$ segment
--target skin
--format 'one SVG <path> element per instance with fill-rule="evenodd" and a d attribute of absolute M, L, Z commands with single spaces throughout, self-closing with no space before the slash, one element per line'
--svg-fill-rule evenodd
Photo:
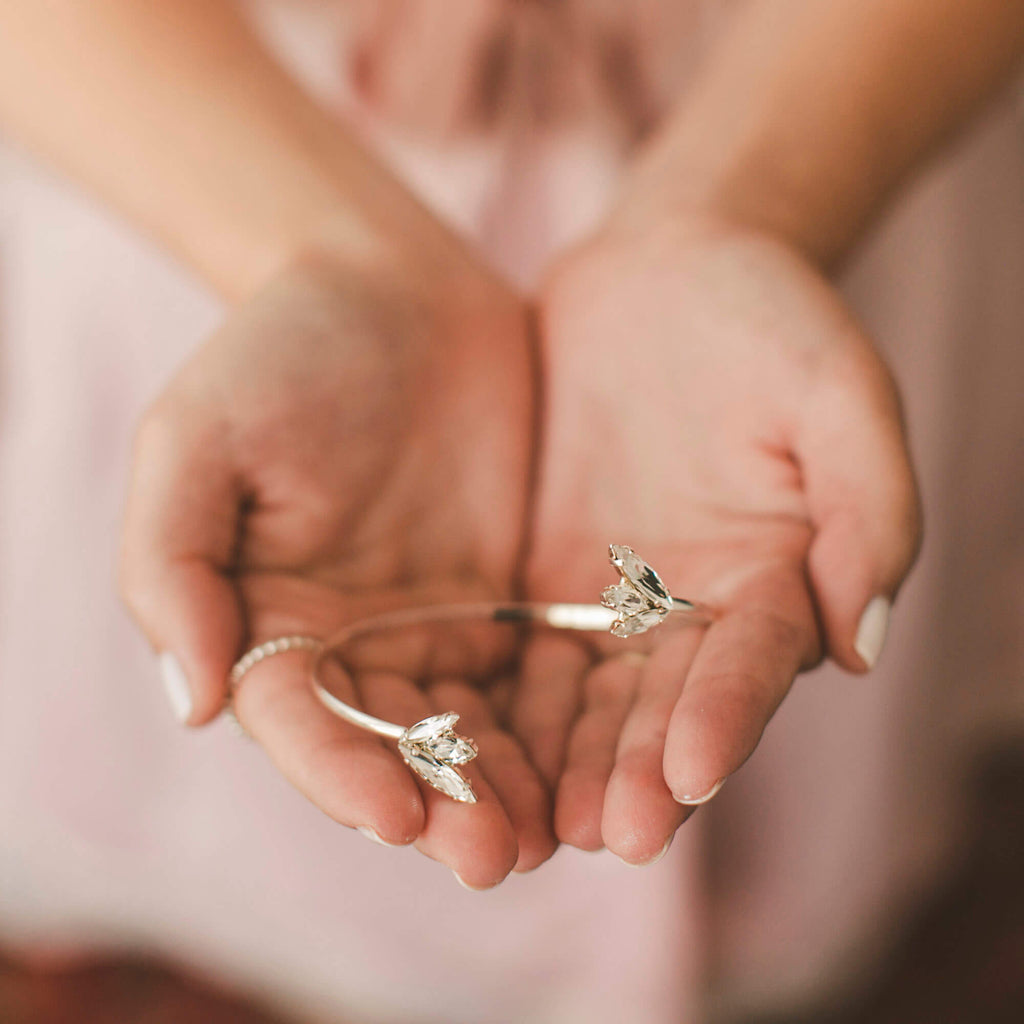
<path fill-rule="evenodd" d="M 541 291 L 545 428 L 529 578 L 532 593 L 587 598 L 605 584 L 593 555 L 610 540 L 630 542 L 678 592 L 714 603 L 720 615 L 702 636 L 664 638 L 649 661 L 617 658 L 579 669 L 562 684 L 575 696 L 560 730 L 526 743 L 538 762 L 560 765 L 554 823 L 560 840 L 591 850 L 604 845 L 632 864 L 652 861 L 679 824 L 748 758 L 798 672 L 826 655 L 854 673 L 870 669 L 855 645 L 868 602 L 894 599 L 921 543 L 921 516 L 897 395 L 890 373 L 824 273 L 841 261 L 887 198 L 1016 67 L 1024 48 L 1024 7 L 1005 1 L 967 5 L 956 0 L 817 4 L 793 0 L 764 0 L 744 7 L 674 112 L 639 154 L 607 222 L 585 243 L 559 259 Z"/>
<path fill-rule="evenodd" d="M 649 661 L 616 658 L 592 670 L 566 739 L 567 752 L 557 791 L 556 828 L 560 839 L 590 850 L 604 845 L 633 864 L 652 860 L 698 801 L 745 761 L 800 670 L 814 665 L 826 650 L 843 666 L 857 672 L 867 667 L 852 646 L 859 617 L 871 596 L 894 594 L 916 554 L 920 518 L 894 385 L 871 345 L 830 285 L 800 255 L 773 239 L 719 223 L 690 224 L 685 228 L 601 236 L 563 263 L 545 291 L 544 338 L 547 422 L 529 580 L 540 596 L 596 594 L 609 575 L 596 556 L 608 539 L 626 538 L 677 592 L 710 602 L 719 612 L 712 626 L 679 634 L 664 626 Z"/>
<path fill-rule="evenodd" d="M 345 621 L 398 607 L 510 596 L 523 535 L 529 479 L 533 373 L 529 320 L 518 297 L 480 273 L 475 283 L 395 258 L 376 274 L 343 264 L 334 253 L 305 257 L 243 307 L 183 367 L 140 425 L 125 533 L 123 588 L 157 649 L 175 652 L 196 694 L 190 722 L 209 721 L 223 704 L 225 669 L 244 647 L 287 633 L 326 637 Z M 436 680 L 436 692 L 423 693 L 402 671 L 380 669 L 360 680 L 365 702 L 374 715 L 409 724 L 453 706 L 463 712 L 461 727 L 479 740 L 482 754 L 468 770 L 480 800 L 465 807 L 414 781 L 393 745 L 343 722 L 322 707 L 309 687 L 309 654 L 297 652 L 258 665 L 245 677 L 233 703 L 239 720 L 297 787 L 341 824 L 370 829 L 386 843 L 409 844 L 450 866 L 470 887 L 489 888 L 514 868 L 533 868 L 553 852 L 548 791 L 487 700 L 456 676 Z M 458 443 L 467 423 L 479 424 L 472 445 Z M 332 685 L 351 696 L 352 680 L 335 675 Z"/>
<path fill-rule="evenodd" d="M 158 238 L 233 304 L 223 326 L 171 380 L 140 425 L 122 557 L 123 595 L 158 652 L 172 652 L 189 679 L 194 727 L 218 715 L 230 664 L 249 644 L 292 631 L 325 635 L 356 612 L 511 593 L 591 601 L 610 576 L 599 555 L 610 540 L 634 544 L 676 590 L 714 602 L 723 612 L 711 628 L 662 637 L 648 658 L 623 655 L 621 647 L 545 637 L 527 644 L 517 677 L 480 690 L 456 671 L 423 691 L 396 669 L 358 680 L 370 711 L 401 722 L 455 706 L 483 752 L 470 770 L 482 800 L 468 808 L 417 786 L 390 748 L 330 716 L 310 695 L 306 654 L 277 656 L 249 673 L 236 701 L 239 719 L 292 781 L 335 820 L 423 850 L 479 889 L 543 862 L 559 839 L 590 850 L 604 845 L 632 863 L 650 862 L 690 811 L 678 798 L 699 798 L 747 757 L 798 670 L 827 654 L 852 671 L 866 668 L 852 645 L 859 617 L 872 596 L 894 596 L 919 542 L 918 508 L 891 378 L 822 273 L 844 255 L 882 201 L 1006 76 L 1023 48 L 1024 8 L 1007 0 L 891 0 L 823 5 L 800 0 L 747 3 L 683 102 L 636 160 L 608 222 L 585 244 L 561 258 L 529 304 L 491 274 L 276 66 L 229 4 L 199 0 L 50 0 L 36 5 L 0 0 L 0 124 Z"/>
<path fill-rule="evenodd" d="M 528 497 L 534 473 L 536 366 L 533 314 L 522 297 L 495 276 L 278 66 L 230 3 L 205 0 L 54 0 L 42 5 L 0 5 L 0 125 L 82 181 L 178 254 L 232 305 L 222 329 L 198 348 L 139 423 L 120 565 L 122 595 L 157 652 L 175 657 L 192 694 L 187 724 L 198 727 L 220 715 L 230 666 L 248 645 L 294 631 L 325 636 L 355 614 L 441 601 L 509 597 L 520 571 Z M 408 723 L 453 706 L 462 713 L 461 729 L 481 742 L 481 757 L 467 769 L 481 800 L 461 806 L 416 783 L 393 749 L 331 716 L 310 694 L 308 655 L 297 653 L 272 659 L 249 674 L 235 704 L 239 719 L 286 776 L 332 818 L 392 843 L 413 844 L 475 888 L 490 888 L 512 869 L 534 868 L 554 851 L 549 791 L 487 701 L 456 674 L 436 681 L 440 694 L 423 693 L 395 670 L 360 681 L 376 714 Z"/>

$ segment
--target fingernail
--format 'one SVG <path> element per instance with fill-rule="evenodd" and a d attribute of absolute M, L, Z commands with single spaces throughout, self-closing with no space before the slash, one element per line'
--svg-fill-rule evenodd
<path fill-rule="evenodd" d="M 706 792 L 700 795 L 673 795 L 676 802 L 688 806 L 699 806 L 711 800 L 720 790 L 727 778 L 721 778 Z"/>
<path fill-rule="evenodd" d="M 458 873 L 453 870 L 453 875 L 460 886 L 469 891 L 478 893 L 486 891 L 493 886 L 477 887 L 469 885 Z"/>
<path fill-rule="evenodd" d="M 177 658 L 168 650 L 159 655 L 158 662 L 163 684 L 173 713 L 180 723 L 185 723 L 191 715 L 192 709 L 192 697 L 187 678 Z"/>
<path fill-rule="evenodd" d="M 657 854 L 648 860 L 643 862 L 633 862 L 627 861 L 623 858 L 619 858 L 625 864 L 630 867 L 640 868 L 652 866 L 661 860 L 668 851 L 672 843 L 674 836 L 671 836 Z"/>
<path fill-rule="evenodd" d="M 875 667 L 885 642 L 892 603 L 885 597 L 876 595 L 867 605 L 860 619 L 854 644 L 855 651 L 863 660 L 869 668 Z"/>
<path fill-rule="evenodd" d="M 371 841 L 385 847 L 397 847 L 403 844 L 391 843 L 383 839 L 375 830 L 368 826 L 359 826 L 357 831 Z"/>

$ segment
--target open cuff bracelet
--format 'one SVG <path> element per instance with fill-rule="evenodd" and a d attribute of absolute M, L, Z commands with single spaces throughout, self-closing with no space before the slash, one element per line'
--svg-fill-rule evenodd
<path fill-rule="evenodd" d="M 306 650 L 315 654 L 311 680 L 313 691 L 326 708 L 346 722 L 397 743 L 400 755 L 411 770 L 436 789 L 455 800 L 471 804 L 477 800 L 471 784 L 459 768 L 478 755 L 474 741 L 453 731 L 459 716 L 455 711 L 434 715 L 407 727 L 371 715 L 341 700 L 323 684 L 322 670 L 325 659 L 356 639 L 380 631 L 431 623 L 475 620 L 505 623 L 535 623 L 552 628 L 590 632 L 607 632 L 622 638 L 641 634 L 669 619 L 680 624 L 705 625 L 713 619 L 712 609 L 703 604 L 671 596 L 658 574 L 627 545 L 610 545 L 609 560 L 620 576 L 618 583 L 605 589 L 600 604 L 524 602 L 485 602 L 425 606 L 403 609 L 356 621 L 324 641 L 304 636 L 281 637 L 252 648 L 233 666 L 228 680 L 232 695 L 248 670 L 265 658 L 291 650 Z"/>

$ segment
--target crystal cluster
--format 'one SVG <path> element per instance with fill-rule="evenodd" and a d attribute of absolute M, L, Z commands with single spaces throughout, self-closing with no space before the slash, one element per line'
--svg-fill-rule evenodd
<path fill-rule="evenodd" d="M 620 573 L 620 583 L 606 588 L 602 595 L 602 604 L 616 612 L 617 617 L 610 627 L 611 634 L 623 638 L 642 633 L 661 622 L 673 608 L 672 599 L 657 573 L 628 546 L 620 545 L 610 545 L 609 554 L 611 563 Z"/>
<path fill-rule="evenodd" d="M 467 763 L 477 756 L 477 747 L 473 741 L 454 732 L 453 727 L 460 717 L 454 711 L 428 718 L 408 728 L 399 741 L 398 748 L 406 764 L 433 787 L 460 802 L 475 803 L 476 799 L 471 784 L 455 766 Z"/>

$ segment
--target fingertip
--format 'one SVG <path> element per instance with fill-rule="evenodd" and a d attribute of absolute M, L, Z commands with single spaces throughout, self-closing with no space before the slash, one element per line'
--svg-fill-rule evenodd
<path fill-rule="evenodd" d="M 407 800 L 405 806 L 393 806 L 373 817 L 369 824 L 358 827 L 358 831 L 382 845 L 390 847 L 407 847 L 413 845 L 421 835 L 425 822 L 425 814 L 422 802 L 417 795 Z"/>
<path fill-rule="evenodd" d="M 871 598 L 860 617 L 853 645 L 855 652 L 863 663 L 864 671 L 868 671 L 876 665 L 884 647 L 887 635 L 892 604 L 886 596 L 880 595 Z"/>
<path fill-rule="evenodd" d="M 707 803 L 717 795 L 727 780 L 727 776 L 716 780 L 709 788 L 693 793 L 689 792 L 683 793 L 673 791 L 673 799 L 679 804 L 688 808 L 695 808 Z"/>
<path fill-rule="evenodd" d="M 558 849 L 559 843 L 553 834 L 546 832 L 541 836 L 531 836 L 529 842 L 520 842 L 519 855 L 512 872 L 519 874 L 524 874 L 534 871 L 549 860 Z"/>
<path fill-rule="evenodd" d="M 459 872 L 453 869 L 452 873 L 457 883 L 464 889 L 470 892 L 477 893 L 487 892 L 499 885 L 504 878 L 490 884 L 480 885 L 472 884 L 460 875 Z"/>
<path fill-rule="evenodd" d="M 808 556 L 808 568 L 830 657 L 845 670 L 860 674 L 868 671 L 878 662 L 885 640 L 889 608 L 919 554 L 923 533 L 921 498 L 905 436 L 895 384 L 867 345 L 869 373 L 845 379 L 836 402 L 810 406 L 817 411 L 808 417 L 800 455 L 815 534 Z"/>
<path fill-rule="evenodd" d="M 602 812 L 605 796 L 606 784 L 603 779 L 590 779 L 582 773 L 570 772 L 563 776 L 557 791 L 554 814 L 554 832 L 559 841 L 586 852 L 596 852 L 604 848 L 601 826 Z"/>
<path fill-rule="evenodd" d="M 183 724 L 197 726 L 210 722 L 223 711 L 227 696 L 229 671 L 241 652 L 242 622 L 236 593 L 231 583 L 211 566 L 196 564 L 173 568 L 151 587 L 152 595 L 147 604 L 147 630 L 156 640 L 159 672 L 174 716 Z"/>
<path fill-rule="evenodd" d="M 357 826 L 356 831 L 372 842 L 378 845 L 390 848 L 396 848 L 408 845 L 408 842 L 402 841 L 391 841 L 385 838 L 375 829 L 369 826 Z"/>
<path fill-rule="evenodd" d="M 739 767 L 757 745 L 774 707 L 757 679 L 741 675 L 703 681 L 702 690 L 715 692 L 710 697 L 692 693 L 684 695 L 675 709 L 666 742 L 663 763 L 664 779 L 676 805 L 694 807 L 710 800 L 725 779 Z"/>
<path fill-rule="evenodd" d="M 847 548 L 843 562 L 822 549 L 823 544 L 811 553 L 810 567 L 827 654 L 843 670 L 859 675 L 868 674 L 878 663 L 887 640 L 892 608 L 892 596 L 887 584 L 879 584 L 872 576 L 867 555 L 858 559 L 853 553 L 854 548 Z"/>
<path fill-rule="evenodd" d="M 634 866 L 643 866 L 654 862 L 660 856 L 668 840 L 690 813 L 673 799 L 663 777 L 663 743 L 637 748 L 621 756 L 609 781 L 601 823 L 602 836 L 606 848 L 625 863 Z"/>
<path fill-rule="evenodd" d="M 193 711 L 193 698 L 188 678 L 179 660 L 172 651 L 162 651 L 157 658 L 158 667 L 167 699 L 174 717 L 180 724 L 189 724 Z"/>
<path fill-rule="evenodd" d="M 372 752 L 371 759 L 380 763 L 375 773 L 380 787 L 376 795 L 355 791 L 349 794 L 345 813 L 350 816 L 355 813 L 365 821 L 364 826 L 373 831 L 385 845 L 393 847 L 406 847 L 414 845 L 422 835 L 427 823 L 427 810 L 420 790 L 403 765 L 397 765 L 391 753 L 381 748 Z M 386 797 L 382 791 L 385 780 L 389 780 Z"/>
<path fill-rule="evenodd" d="M 472 778 L 477 797 L 476 803 L 459 803 L 421 783 L 426 811 L 425 825 L 415 844 L 417 850 L 432 859 L 444 864 L 455 873 L 471 888 L 478 890 L 493 888 L 513 871 L 521 854 L 515 827 L 488 782 L 471 768 L 467 772 Z"/>
<path fill-rule="evenodd" d="M 464 886 L 475 891 L 482 891 L 493 888 L 502 882 L 515 868 L 519 858 L 519 848 L 512 828 L 502 829 L 498 822 L 492 822 L 478 830 L 476 842 L 459 844 L 458 848 L 447 850 L 448 856 L 438 856 L 438 851 L 421 846 L 417 839 L 417 849 L 434 859 L 442 860 L 453 872 Z"/>
<path fill-rule="evenodd" d="M 122 599 L 158 654 L 159 670 L 174 716 L 185 724 L 197 726 L 215 719 L 224 707 L 228 673 L 244 637 L 238 596 L 226 566 L 232 565 L 237 541 L 239 500 L 236 478 L 215 438 L 201 437 L 197 419 L 185 417 L 161 399 L 145 415 L 137 432 L 119 563 L 119 583 Z"/>
<path fill-rule="evenodd" d="M 668 852 L 673 842 L 675 833 L 673 832 L 653 855 L 637 851 L 631 851 L 619 852 L 613 849 L 612 851 L 622 863 L 629 867 L 638 868 L 651 867 L 663 859 Z M 647 844 L 643 843 L 643 848 L 646 849 Z"/>

